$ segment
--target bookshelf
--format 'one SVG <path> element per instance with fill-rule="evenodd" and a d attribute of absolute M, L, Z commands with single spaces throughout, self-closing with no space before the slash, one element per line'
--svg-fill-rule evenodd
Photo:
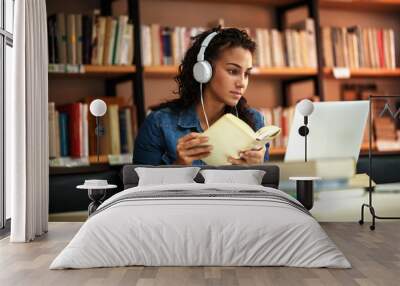
<path fill-rule="evenodd" d="M 71 1 L 62 4 L 55 0 L 47 0 L 49 47 L 49 102 L 52 102 L 52 113 L 49 106 L 49 127 L 54 120 L 54 126 L 58 125 L 58 115 L 67 112 L 69 128 L 78 126 L 71 122 L 76 120 L 76 111 L 81 115 L 81 135 L 76 139 L 69 129 L 65 133 L 68 138 L 60 143 L 53 143 L 54 146 L 67 144 L 67 152 L 62 153 L 61 157 L 52 155 L 50 161 L 50 175 L 58 174 L 58 170 L 63 169 L 62 174 L 73 173 L 78 169 L 87 171 L 91 169 L 95 172 L 102 166 L 110 168 L 131 162 L 132 153 L 107 155 L 102 152 L 99 161 L 93 153 L 95 149 L 90 147 L 94 142 L 94 124 L 88 109 L 90 101 L 98 97 L 106 101 L 110 109 L 111 105 L 118 105 L 118 110 L 114 119 L 104 117 L 100 119 L 110 135 L 115 137 L 111 130 L 116 130 L 106 122 L 117 121 L 121 127 L 122 119 L 126 124 L 124 128 L 127 138 L 133 138 L 127 130 L 136 131 L 135 125 L 144 117 L 141 82 L 142 83 L 140 57 L 136 57 L 141 49 L 134 49 L 134 37 L 140 31 L 135 31 L 135 27 L 138 1 L 127 0 L 128 9 L 123 13 L 115 12 L 112 1 Z M 80 140 L 80 155 L 77 156 L 72 145 L 76 146 L 76 140 Z M 69 109 L 70 105 L 75 105 L 79 102 L 80 107 L 76 109 Z M 49 134 L 61 136 L 52 129 Z M 54 148 L 50 148 L 50 155 L 54 153 Z M 55 136 L 51 136 L 50 143 L 54 141 Z M 102 142 L 103 146 L 114 144 Z M 118 141 L 122 139 L 122 135 L 118 136 Z M 117 127 L 120 134 L 123 130 Z M 120 116 L 126 111 L 124 118 Z M 57 112 L 57 119 L 53 118 Z"/>
<path fill-rule="evenodd" d="M 354 95 L 359 98 L 368 99 L 368 95 L 392 95 L 399 94 L 396 87 L 400 78 L 399 46 L 398 37 L 390 38 L 390 33 L 397 35 L 400 29 L 398 18 L 400 11 L 400 1 L 396 0 L 368 1 L 340 1 L 320 0 L 319 5 L 319 13 L 321 17 L 321 27 L 335 27 L 347 36 L 348 56 L 353 58 L 347 65 L 349 72 L 349 77 L 341 78 L 335 78 L 333 70 L 329 65 L 323 68 L 323 74 L 325 90 L 330 90 L 325 100 L 340 100 L 345 94 L 346 87 L 355 86 Z M 373 155 L 391 156 L 400 154 L 400 150 L 384 151 L 383 147 L 373 141 Z M 365 93 L 360 88 L 364 84 L 377 87 L 377 90 L 369 90 Z M 383 140 L 383 135 L 377 134 L 374 118 L 374 133 L 375 140 Z M 363 144 L 360 155 L 368 155 L 368 145 Z M 328 49 L 323 49 L 324 59 Z M 323 43 L 326 47 L 326 39 L 322 37 Z M 355 49 L 351 51 L 351 44 L 355 45 Z M 391 50 L 392 44 L 396 50 Z M 340 53 L 347 53 L 343 49 Z M 336 32 L 336 37 L 341 34 Z"/>
<path fill-rule="evenodd" d="M 248 27 L 252 29 L 259 28 L 277 28 L 282 31 L 287 23 L 286 14 L 292 14 L 293 10 L 302 9 L 313 19 L 316 27 L 338 25 L 351 26 L 359 23 L 351 20 L 352 16 L 360 20 L 360 25 L 365 27 L 369 23 L 374 27 L 387 15 L 393 18 L 400 13 L 400 0 L 372 1 L 336 1 L 322 0 L 318 1 L 272 0 L 232 0 L 202 1 L 198 0 L 182 1 L 169 0 L 165 1 L 126 0 L 126 4 L 121 4 L 122 9 L 134 25 L 134 37 L 135 41 L 134 62 L 130 65 L 124 66 L 82 65 L 82 72 L 74 73 L 49 73 L 49 80 L 55 82 L 71 79 L 71 84 L 84 85 L 100 85 L 106 88 L 102 95 L 115 95 L 115 84 L 127 80 L 133 81 L 124 92 L 130 94 L 137 110 L 137 118 L 138 126 L 144 120 L 146 111 L 149 106 L 169 98 L 164 92 L 175 90 L 172 78 L 177 74 L 178 65 L 143 65 L 143 47 L 140 26 L 158 23 L 163 26 L 184 26 L 188 27 L 205 26 L 222 16 L 226 21 L 226 26 Z M 350 78 L 341 80 L 334 79 L 332 68 L 323 67 L 323 48 L 320 30 L 315 29 L 317 66 L 312 68 L 288 67 L 255 67 L 252 72 L 251 85 L 248 92 L 250 105 L 256 107 L 288 105 L 287 97 L 290 92 L 298 94 L 305 93 L 310 96 L 319 96 L 320 100 L 337 100 L 340 82 L 348 80 L 396 81 L 400 79 L 400 68 L 391 69 L 385 68 L 366 68 L 350 69 Z M 63 7 L 54 0 L 48 0 L 54 12 L 75 13 L 85 13 L 93 8 L 101 8 L 101 15 L 110 15 L 113 4 L 125 2 L 122 0 L 100 1 L 100 7 L 98 2 L 92 1 L 83 4 L 76 0 Z M 103 154 L 97 163 L 97 158 L 89 157 L 89 164 L 95 166 L 109 164 L 109 158 Z M 285 147 L 271 147 L 270 152 L 272 156 L 284 156 Z M 292 85 L 309 81 L 307 88 L 292 89 Z M 331 19 L 332 13 L 342 13 L 346 15 L 345 19 Z M 382 24 L 391 28 L 395 20 L 388 20 Z M 381 14 L 373 21 L 374 15 Z M 365 153 L 365 145 L 361 152 Z M 172 13 L 165 13 L 166 9 Z M 395 30 L 400 30 L 396 25 Z"/>

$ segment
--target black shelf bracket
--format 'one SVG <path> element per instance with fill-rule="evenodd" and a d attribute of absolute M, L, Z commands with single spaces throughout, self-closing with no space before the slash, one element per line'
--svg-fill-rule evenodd
<path fill-rule="evenodd" d="M 128 0 L 128 7 L 129 19 L 133 22 L 134 28 L 134 37 L 135 41 L 134 46 L 134 63 L 136 67 L 136 71 L 134 76 L 133 87 L 134 94 L 133 94 L 136 107 L 137 115 L 137 126 L 140 126 L 143 122 L 146 116 L 145 111 L 144 87 L 143 78 L 143 68 L 141 56 L 142 53 L 141 48 L 141 31 L 140 10 L 139 0 Z"/>
<path fill-rule="evenodd" d="M 323 78 L 323 56 L 322 41 L 320 28 L 319 5 L 319 0 L 312 0 L 308 2 L 307 8 L 308 7 L 310 17 L 314 18 L 315 30 L 316 49 L 317 57 L 317 76 L 315 77 L 314 84 L 315 92 L 319 97 L 322 102 L 326 98 L 324 97 Z"/>
<path fill-rule="evenodd" d="M 113 1 L 109 0 L 101 0 L 101 5 L 100 3 L 101 11 L 101 15 L 106 16 L 110 16 L 111 14 L 111 2 Z"/>
<path fill-rule="evenodd" d="M 319 28 L 320 24 L 318 4 L 319 0 L 307 0 L 295 2 L 287 5 L 277 7 L 275 13 L 276 17 L 277 27 L 279 31 L 283 31 L 285 28 L 285 13 L 291 10 L 306 6 L 308 10 L 309 16 L 314 19 L 315 29 L 316 46 L 317 60 L 317 76 L 302 77 L 294 79 L 286 80 L 281 80 L 282 104 L 283 106 L 287 106 L 287 93 L 289 85 L 294 83 L 303 81 L 308 80 L 313 80 L 315 94 L 319 96 L 320 100 L 323 101 L 324 99 L 323 82 L 323 63 L 321 39 L 320 30 Z"/>

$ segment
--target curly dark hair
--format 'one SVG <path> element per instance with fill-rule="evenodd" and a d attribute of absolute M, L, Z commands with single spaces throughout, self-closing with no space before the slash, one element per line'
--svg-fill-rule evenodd
<path fill-rule="evenodd" d="M 206 31 L 192 38 L 193 42 L 191 47 L 187 51 L 179 67 L 178 74 L 175 79 L 178 85 L 178 90 L 173 93 L 179 95 L 179 98 L 161 104 L 151 109 L 156 110 L 166 107 L 169 107 L 174 110 L 179 110 L 188 108 L 200 101 L 200 94 L 199 83 L 194 79 L 193 72 L 193 67 L 197 61 L 197 56 L 199 52 L 201 44 L 206 37 L 211 33 L 215 31 L 219 33 L 212 39 L 205 52 L 204 58 L 213 65 L 215 61 L 220 55 L 222 51 L 230 48 L 241 47 L 249 51 L 254 54 L 256 48 L 256 44 L 249 36 L 246 31 L 235 28 L 225 28 L 217 27 Z M 236 106 L 238 112 L 238 116 L 248 124 L 255 130 L 255 125 L 254 120 L 249 111 L 249 106 L 245 98 L 242 96 Z M 234 108 L 226 106 L 225 113 L 234 113 Z M 205 87 L 203 84 L 203 91 Z"/>

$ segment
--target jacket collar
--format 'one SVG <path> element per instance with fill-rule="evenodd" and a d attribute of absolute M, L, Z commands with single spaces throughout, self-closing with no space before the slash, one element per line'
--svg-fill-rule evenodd
<path fill-rule="evenodd" d="M 195 105 L 193 105 L 187 109 L 180 111 L 177 125 L 183 128 L 196 128 L 199 130 L 200 130 L 199 126 L 200 126 L 199 120 L 196 112 Z"/>

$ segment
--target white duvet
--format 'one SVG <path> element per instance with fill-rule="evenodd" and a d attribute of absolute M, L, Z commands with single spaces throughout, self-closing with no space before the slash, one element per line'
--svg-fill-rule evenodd
<path fill-rule="evenodd" d="M 175 190 L 205 193 L 209 191 L 251 191 L 261 191 L 273 197 L 278 196 L 299 204 L 296 200 L 276 189 L 253 185 L 221 184 L 195 184 L 188 184 L 139 187 L 128 189 L 115 195 L 106 201 L 99 207 L 98 212 L 87 220 L 72 240 L 50 265 L 50 269 L 106 267 L 136 265 L 155 266 L 211 266 L 280 266 L 350 268 L 350 264 L 314 218 L 305 211 L 279 200 L 248 197 L 205 197 L 177 196 L 169 198 L 147 198 L 120 200 L 140 192 L 157 191 L 162 192 Z"/>

